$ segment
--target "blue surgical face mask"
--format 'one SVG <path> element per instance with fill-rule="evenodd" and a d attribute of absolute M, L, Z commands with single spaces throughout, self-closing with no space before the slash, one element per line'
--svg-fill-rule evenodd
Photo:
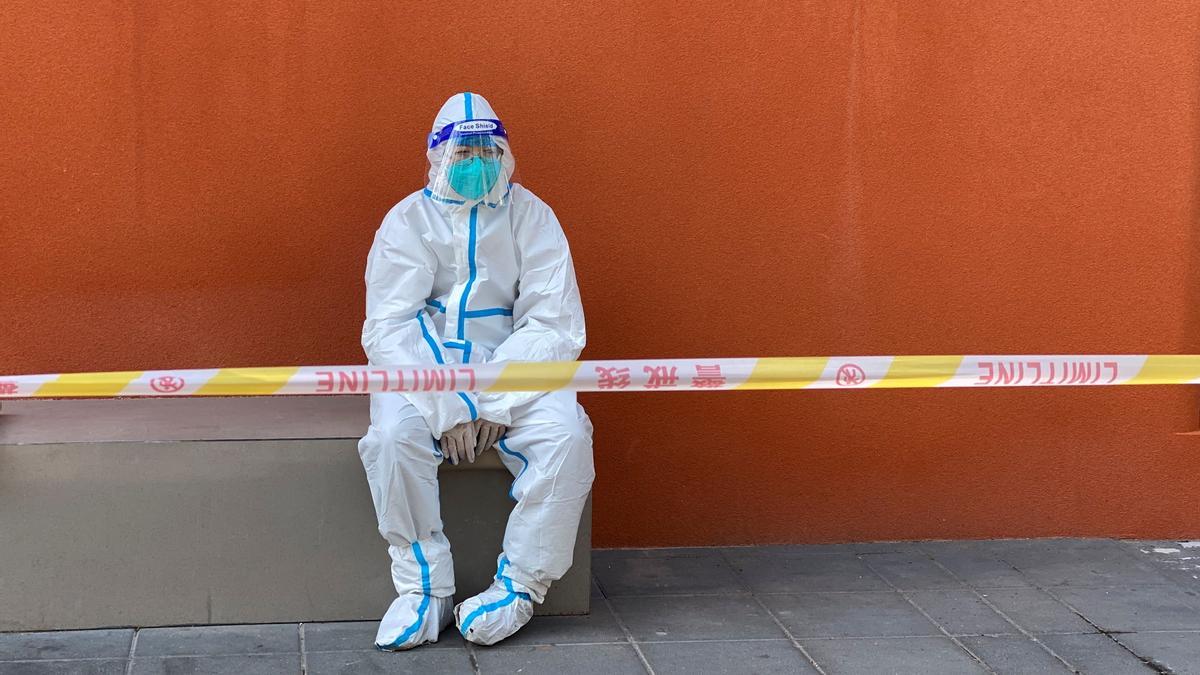
<path fill-rule="evenodd" d="M 499 159 L 486 159 L 477 156 L 470 159 L 458 161 L 451 165 L 449 173 L 449 184 L 459 194 L 468 200 L 474 200 L 479 199 L 490 192 L 500 174 L 501 166 Z"/>

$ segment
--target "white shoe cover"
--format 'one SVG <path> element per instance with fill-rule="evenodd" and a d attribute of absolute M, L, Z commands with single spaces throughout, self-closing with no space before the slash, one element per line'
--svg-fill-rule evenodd
<path fill-rule="evenodd" d="M 406 594 L 398 597 L 393 601 L 380 623 L 374 644 L 378 649 L 388 651 L 403 651 L 423 644 L 437 642 L 440 631 L 450 623 L 453 617 L 453 597 L 440 598 L 419 594 Z"/>
<path fill-rule="evenodd" d="M 506 578 L 499 578 L 494 581 L 490 587 L 480 594 L 468 599 L 453 609 L 458 629 L 466 640 L 482 645 L 492 645 L 512 635 L 529 621 L 533 615 L 533 604 L 528 593 L 522 591 L 524 587 Z"/>

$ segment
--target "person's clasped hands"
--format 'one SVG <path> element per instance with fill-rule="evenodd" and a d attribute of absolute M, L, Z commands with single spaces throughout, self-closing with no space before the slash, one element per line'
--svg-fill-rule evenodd
<path fill-rule="evenodd" d="M 507 431 L 507 426 L 484 419 L 460 423 L 442 434 L 440 444 L 442 453 L 453 464 L 457 464 L 465 459 L 472 463 L 487 450 L 497 444 Z"/>

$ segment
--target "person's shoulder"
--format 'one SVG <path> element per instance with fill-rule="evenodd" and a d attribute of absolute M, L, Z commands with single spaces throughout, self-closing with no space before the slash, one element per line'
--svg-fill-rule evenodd
<path fill-rule="evenodd" d="M 400 219 L 405 215 L 420 205 L 425 198 L 422 190 L 417 190 L 407 196 L 392 207 L 385 216 L 384 221 L 385 225 L 390 220 Z"/>
<path fill-rule="evenodd" d="M 386 234 L 396 230 L 411 230 L 415 224 L 424 222 L 424 218 L 416 217 L 423 204 L 424 198 L 423 191 L 419 190 L 410 194 L 390 208 L 384 217 L 379 227 L 379 232 Z"/>
<path fill-rule="evenodd" d="M 565 234 L 557 216 L 549 205 L 531 191 L 516 183 L 513 190 L 514 217 L 513 222 L 515 235 L 519 241 L 530 242 L 561 242 L 565 245 Z"/>
<path fill-rule="evenodd" d="M 512 192 L 512 201 L 514 208 L 521 212 L 527 213 L 541 211 L 547 212 L 552 215 L 553 211 L 549 205 L 524 185 L 518 183 L 513 185 Z"/>

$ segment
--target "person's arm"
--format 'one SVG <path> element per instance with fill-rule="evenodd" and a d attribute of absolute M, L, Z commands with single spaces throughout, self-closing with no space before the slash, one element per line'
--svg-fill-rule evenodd
<path fill-rule="evenodd" d="M 435 256 L 426 246 L 418 233 L 393 211 L 385 219 L 375 236 L 366 267 L 366 317 L 362 333 L 362 345 L 371 365 L 390 366 L 446 362 L 441 337 L 425 309 L 432 287 L 437 264 Z M 404 396 L 421 413 L 435 438 L 462 423 L 478 419 L 476 395 L 472 393 L 406 392 Z"/>
<path fill-rule="evenodd" d="M 513 308 L 514 331 L 493 353 L 490 362 L 513 361 L 568 361 L 577 359 L 586 344 L 585 321 L 571 256 L 566 238 L 558 221 L 550 208 L 535 197 L 526 207 L 527 211 L 514 220 L 518 223 L 514 233 L 519 261 L 518 295 Z M 479 395 L 479 413 L 481 418 L 505 425 L 511 424 L 511 410 L 541 396 L 542 392 L 485 393 Z"/>

